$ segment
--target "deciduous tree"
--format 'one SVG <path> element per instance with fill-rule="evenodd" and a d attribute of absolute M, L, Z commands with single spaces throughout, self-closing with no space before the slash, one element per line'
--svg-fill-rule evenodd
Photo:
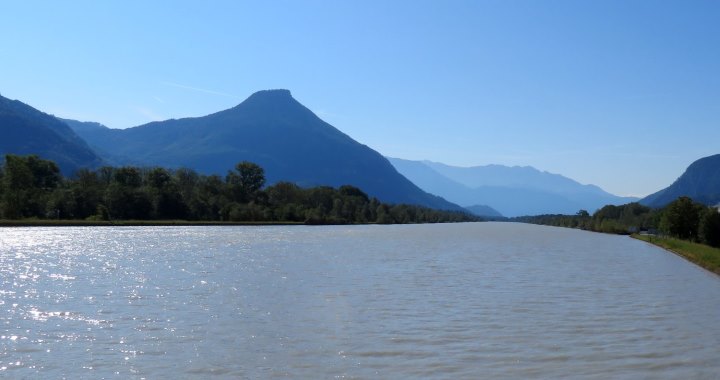
<path fill-rule="evenodd" d="M 697 239 L 700 217 L 703 206 L 695 203 L 688 197 L 681 197 L 670 203 L 664 210 L 661 219 L 661 228 L 669 235 L 682 239 L 693 240 Z"/>
<path fill-rule="evenodd" d="M 253 199 L 259 190 L 263 187 L 265 180 L 264 169 L 255 163 L 244 161 L 237 164 L 233 171 L 229 171 L 226 177 L 226 181 L 230 194 L 231 200 L 238 202 L 248 202 Z"/>

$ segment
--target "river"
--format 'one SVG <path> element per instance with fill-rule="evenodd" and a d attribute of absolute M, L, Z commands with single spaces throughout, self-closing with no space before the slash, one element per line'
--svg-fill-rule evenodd
<path fill-rule="evenodd" d="M 163 227 L 108 227 L 0 228 L 0 377 L 23 378 L 391 378 L 630 378 L 716 378 L 720 372 L 720 278 L 666 251 L 629 238 L 567 229 L 508 223 L 469 223 L 461 224 L 382 226 Z"/>

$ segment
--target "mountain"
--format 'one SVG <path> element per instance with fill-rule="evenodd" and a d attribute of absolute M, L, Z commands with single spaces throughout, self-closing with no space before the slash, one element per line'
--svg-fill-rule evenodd
<path fill-rule="evenodd" d="M 403 174 L 424 190 L 464 206 L 481 204 L 486 205 L 509 217 L 527 215 L 550 214 L 573 214 L 582 209 L 592 212 L 606 204 L 622 204 L 636 201 L 631 197 L 619 197 L 606 192 L 594 185 L 583 185 L 564 176 L 540 171 L 531 167 L 510 167 L 499 165 L 493 165 L 469 167 L 456 167 L 428 161 L 414 161 L 390 158 L 391 163 Z"/>
<path fill-rule="evenodd" d="M 0 96 L 0 156 L 10 153 L 21 155 L 35 154 L 45 159 L 54 160 L 65 175 L 72 175 L 78 168 L 92 168 L 102 165 L 102 160 L 66 123 L 51 115 L 42 112 L 26 104 Z"/>
<path fill-rule="evenodd" d="M 75 131 L 80 131 L 88 133 L 99 130 L 106 130 L 110 128 L 102 124 L 95 122 L 86 122 L 69 119 L 59 118 L 58 119 L 66 123 L 69 127 Z"/>
<path fill-rule="evenodd" d="M 477 203 L 480 198 L 473 189 L 449 178 L 439 173 L 424 163 L 419 161 L 414 161 L 387 157 L 391 164 L 402 174 L 423 190 L 435 195 L 444 194 L 449 195 L 455 199 L 453 202 L 462 205 L 475 215 L 482 216 L 503 217 L 501 213 L 489 206 Z"/>
<path fill-rule="evenodd" d="M 81 121 L 69 119 L 59 118 L 58 119 L 66 123 L 73 131 L 84 139 L 88 136 L 95 136 L 96 139 L 113 138 L 107 136 L 112 133 L 110 128 L 100 123 L 87 121 Z M 92 146 L 93 150 L 102 158 L 105 164 L 115 166 L 129 165 L 142 166 L 146 164 L 142 161 L 131 157 L 122 156 L 118 156 L 97 146 Z"/>
<path fill-rule="evenodd" d="M 681 196 L 686 196 L 690 197 L 694 200 L 709 205 L 715 205 L 720 203 L 720 154 L 702 158 L 692 163 L 680 177 L 668 187 L 644 198 L 639 203 L 653 207 L 663 207 Z"/>
<path fill-rule="evenodd" d="M 458 210 L 462 208 L 439 197 L 426 193 L 397 172 L 383 156 L 370 148 L 357 142 L 321 119 L 294 99 L 289 90 L 269 90 L 257 92 L 233 108 L 202 117 L 166 120 L 127 129 L 113 129 L 74 123 L 69 124 L 98 152 L 106 152 L 113 161 L 170 167 L 188 167 L 207 174 L 224 174 L 240 161 L 252 161 L 264 167 L 268 184 L 280 181 L 290 181 L 302 186 L 327 186 L 353 185 L 385 202 L 415 204 L 439 209 Z"/>
<path fill-rule="evenodd" d="M 466 206 L 465 209 L 466 209 L 476 216 L 492 218 L 501 218 L 504 216 L 496 210 L 488 206 L 482 205 L 473 205 L 471 206 Z"/>
<path fill-rule="evenodd" d="M 594 185 L 583 185 L 569 178 L 560 175 L 538 170 L 530 166 L 516 166 L 510 167 L 502 165 L 492 165 L 468 167 L 458 167 L 427 161 L 423 161 L 427 166 L 449 178 L 473 188 L 491 186 L 533 189 L 559 194 L 566 194 L 572 198 L 578 194 L 590 194 L 611 199 L 617 197 L 606 192 Z"/>

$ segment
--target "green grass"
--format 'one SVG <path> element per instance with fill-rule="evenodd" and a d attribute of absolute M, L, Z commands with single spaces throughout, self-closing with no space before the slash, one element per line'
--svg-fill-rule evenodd
<path fill-rule="evenodd" d="M 642 240 L 673 252 L 706 269 L 720 275 L 720 248 L 714 248 L 706 245 L 678 239 L 646 235 L 633 234 L 632 237 Z"/>

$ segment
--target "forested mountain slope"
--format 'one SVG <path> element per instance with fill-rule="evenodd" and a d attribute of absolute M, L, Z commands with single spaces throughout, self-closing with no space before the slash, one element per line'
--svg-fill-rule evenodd
<path fill-rule="evenodd" d="M 52 115 L 47 114 L 17 100 L 11 100 L 0 96 L 0 158 L 8 153 L 23 155 L 34 154 L 46 159 L 56 162 L 64 174 L 71 175 L 79 168 L 93 168 L 101 165 L 102 160 L 68 125 Z"/>
<path fill-rule="evenodd" d="M 680 177 L 672 184 L 668 187 L 646 197 L 639 202 L 652 207 L 663 207 L 681 196 L 687 196 L 698 202 L 708 205 L 715 205 L 720 203 L 720 154 L 715 155 L 702 158 L 692 163 Z"/>
<path fill-rule="evenodd" d="M 385 202 L 415 204 L 439 209 L 460 210 L 460 207 L 423 191 L 396 171 L 384 157 L 370 148 L 359 143 L 321 119 L 293 98 L 288 90 L 268 90 L 255 93 L 236 107 L 206 116 L 156 122 L 128 129 L 80 128 L 76 125 L 76 131 L 100 152 L 106 152 L 116 161 L 173 167 L 187 167 L 209 174 L 224 174 L 239 161 L 252 161 L 265 168 L 268 182 L 289 181 L 304 186 L 326 185 L 331 186 L 354 185 Z"/>

